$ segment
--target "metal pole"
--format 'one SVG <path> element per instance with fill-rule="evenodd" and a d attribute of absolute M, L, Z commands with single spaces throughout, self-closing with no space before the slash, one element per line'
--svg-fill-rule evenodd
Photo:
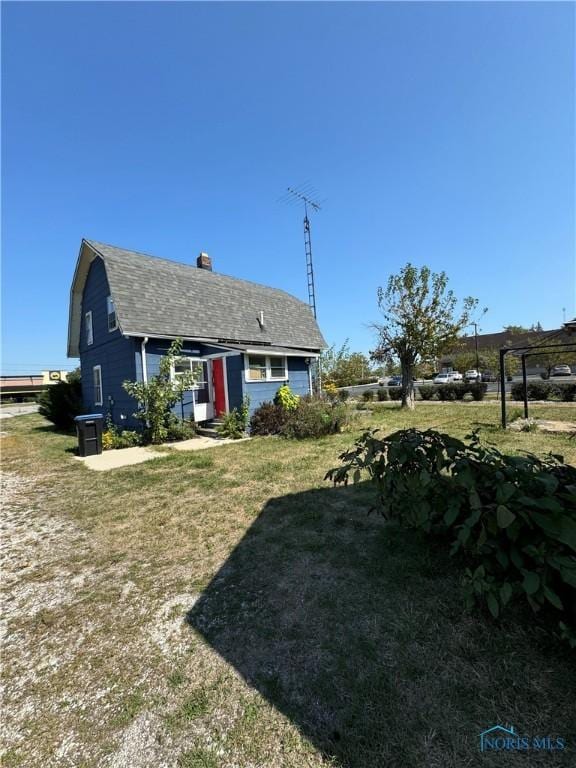
<path fill-rule="evenodd" d="M 500 375 L 501 397 L 501 422 L 504 429 L 506 428 L 506 394 L 505 357 L 507 350 L 501 348 L 499 352 L 500 360 Z"/>
<path fill-rule="evenodd" d="M 476 363 L 476 369 L 478 372 L 479 368 L 479 359 L 478 344 L 478 340 L 477 323 L 475 322 L 473 323 L 475 330 L 475 341 Z"/>
<path fill-rule="evenodd" d="M 524 415 L 525 419 L 528 419 L 528 407 L 527 384 L 526 357 L 526 355 L 522 354 L 521 359 L 522 365 L 523 387 L 524 409 Z"/>

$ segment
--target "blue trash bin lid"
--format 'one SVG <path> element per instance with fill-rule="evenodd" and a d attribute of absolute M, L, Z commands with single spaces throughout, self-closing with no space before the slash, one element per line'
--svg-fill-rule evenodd
<path fill-rule="evenodd" d="M 79 422 L 77 421 L 82 421 L 98 419 L 103 419 L 103 414 L 95 414 L 81 415 L 74 418 L 74 421 Z"/>

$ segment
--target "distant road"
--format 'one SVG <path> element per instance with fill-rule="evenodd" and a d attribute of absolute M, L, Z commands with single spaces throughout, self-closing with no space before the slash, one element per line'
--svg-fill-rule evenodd
<path fill-rule="evenodd" d="M 10 418 L 21 415 L 24 415 L 37 412 L 39 407 L 36 403 L 27 403 L 23 404 L 2 404 L 0 411 L 0 419 Z"/>

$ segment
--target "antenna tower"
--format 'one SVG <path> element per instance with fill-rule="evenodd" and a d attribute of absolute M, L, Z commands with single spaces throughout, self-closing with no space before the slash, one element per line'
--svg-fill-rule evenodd
<path fill-rule="evenodd" d="M 309 304 L 316 319 L 317 316 L 315 290 L 314 273 L 312 253 L 311 232 L 311 228 L 310 221 L 308 217 L 308 209 L 316 211 L 322 210 L 320 204 L 312 200 L 310 196 L 314 191 L 309 184 L 305 184 L 302 188 L 297 189 L 290 187 L 287 188 L 287 193 L 280 200 L 284 202 L 290 202 L 295 200 L 300 201 L 304 204 L 304 221 L 303 219 L 307 275 L 308 296 Z"/>

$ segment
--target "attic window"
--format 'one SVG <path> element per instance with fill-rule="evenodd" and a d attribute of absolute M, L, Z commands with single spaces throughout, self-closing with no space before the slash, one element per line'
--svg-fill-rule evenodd
<path fill-rule="evenodd" d="M 85 315 L 85 322 L 86 344 L 88 346 L 93 344 L 93 328 L 92 311 L 88 311 Z"/>
<path fill-rule="evenodd" d="M 112 297 L 108 295 L 107 300 L 107 307 L 108 329 L 110 333 L 118 328 L 117 319 L 114 303 Z"/>

